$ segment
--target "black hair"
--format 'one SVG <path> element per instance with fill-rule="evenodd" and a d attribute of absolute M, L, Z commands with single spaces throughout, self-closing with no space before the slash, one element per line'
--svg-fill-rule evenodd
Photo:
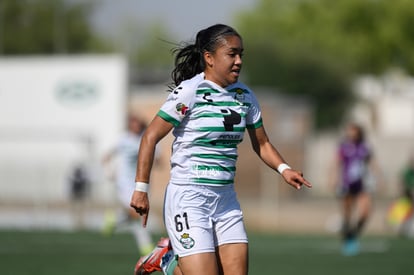
<path fill-rule="evenodd" d="M 235 36 L 242 37 L 232 27 L 222 24 L 216 24 L 198 32 L 194 43 L 186 44 L 173 50 L 175 54 L 175 67 L 172 72 L 171 75 L 173 82 L 173 87 L 178 85 L 183 81 L 191 78 L 205 70 L 205 62 L 203 56 L 204 52 L 214 52 L 217 48 L 224 37 L 229 36 Z"/>

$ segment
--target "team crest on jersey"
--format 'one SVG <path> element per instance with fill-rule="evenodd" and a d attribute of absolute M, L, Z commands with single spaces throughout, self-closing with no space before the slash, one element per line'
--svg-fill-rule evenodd
<path fill-rule="evenodd" d="M 178 103 L 176 106 L 176 110 L 178 114 L 182 116 L 186 115 L 186 113 L 187 113 L 189 109 L 186 105 L 182 103 Z"/>
<path fill-rule="evenodd" d="M 193 238 L 192 239 L 188 233 L 185 233 L 181 235 L 180 242 L 185 249 L 191 249 L 195 244 L 195 240 Z"/>
<path fill-rule="evenodd" d="M 238 101 L 241 102 L 245 100 L 244 90 L 240 88 L 239 88 L 235 91 L 236 93 L 234 98 Z"/>

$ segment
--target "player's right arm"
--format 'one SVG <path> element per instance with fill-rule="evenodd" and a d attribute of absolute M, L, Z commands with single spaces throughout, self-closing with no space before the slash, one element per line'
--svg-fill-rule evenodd
<path fill-rule="evenodd" d="M 161 107 L 158 113 L 145 131 L 141 141 L 138 155 L 137 170 L 135 181 L 138 182 L 149 183 L 152 166 L 154 159 L 156 144 L 171 131 L 174 126 L 178 126 L 188 113 L 194 94 L 195 87 L 202 79 L 202 75 L 198 75 L 193 81 L 185 81 L 173 91 L 169 94 L 167 99 Z M 149 208 L 148 194 L 146 192 L 134 191 L 131 200 L 131 207 L 135 209 L 142 217 L 142 225 L 145 227 L 147 223 Z M 189 83 L 193 85 L 187 85 Z"/>
<path fill-rule="evenodd" d="M 146 130 L 142 138 L 139 151 L 137 165 L 136 182 L 142 182 L 149 183 L 152 166 L 155 152 L 156 144 L 170 132 L 173 127 L 174 126 L 157 115 L 150 124 Z M 141 215 L 143 219 L 142 222 L 144 227 L 146 226 L 148 217 L 149 209 L 149 204 L 148 195 L 146 192 L 134 191 L 132 196 L 130 205 Z"/>

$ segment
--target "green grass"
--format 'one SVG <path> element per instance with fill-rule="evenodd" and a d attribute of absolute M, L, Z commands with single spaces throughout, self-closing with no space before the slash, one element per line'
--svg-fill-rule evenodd
<path fill-rule="evenodd" d="M 403 239 L 384 237 L 367 237 L 362 240 L 361 254 L 355 257 L 345 257 L 340 254 L 340 244 L 336 237 L 330 236 L 259 235 L 250 233 L 250 274 L 315 275 L 333 274 L 338 275 L 383 275 L 400 275 L 414 274 L 414 241 Z M 0 231 L 0 274 L 7 275 L 50 275 L 55 274 L 64 275 L 101 274 L 131 274 L 138 256 L 132 237 L 127 234 L 118 234 L 110 238 L 106 238 L 95 232 L 64 233 L 60 232 L 38 232 Z"/>

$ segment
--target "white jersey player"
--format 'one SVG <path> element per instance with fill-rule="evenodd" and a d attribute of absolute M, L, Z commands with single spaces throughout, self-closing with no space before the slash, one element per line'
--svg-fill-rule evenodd
<path fill-rule="evenodd" d="M 242 63 L 243 43 L 240 35 L 232 28 L 225 25 L 217 24 L 198 32 L 195 42 L 177 50 L 175 69 L 172 74 L 175 87 L 143 136 L 138 159 L 136 182 L 136 188 L 130 204 L 142 217 L 145 226 L 149 211 L 149 205 L 147 193 L 150 172 L 156 143 L 172 130 L 175 137 L 172 148 L 171 167 L 171 178 L 166 190 L 164 206 L 164 219 L 170 241 L 163 239 L 151 254 L 139 260 L 136 267 L 136 274 L 148 274 L 156 270 L 163 270 L 165 274 L 208 275 L 228 274 L 237 275 L 247 274 L 247 238 L 243 222 L 243 216 L 234 189 L 234 179 L 237 156 L 237 146 L 243 139 L 244 133 L 247 129 L 255 151 L 264 162 L 283 176 L 287 183 L 298 189 L 303 185 L 312 186 L 303 178 L 301 173 L 290 168 L 270 142 L 263 127 L 260 108 L 252 91 L 238 81 Z"/>

